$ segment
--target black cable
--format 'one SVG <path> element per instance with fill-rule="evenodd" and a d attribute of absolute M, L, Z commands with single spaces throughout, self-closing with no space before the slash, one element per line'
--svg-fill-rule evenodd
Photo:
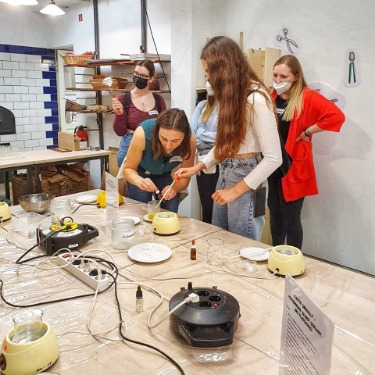
<path fill-rule="evenodd" d="M 164 77 L 166 81 L 169 91 L 171 91 L 171 89 L 166 75 L 164 69 L 157 47 L 153 34 L 153 32 L 150 23 L 149 17 L 147 12 L 146 5 L 144 8 L 144 11 L 146 15 L 147 21 L 150 31 L 151 35 L 154 45 L 158 58 L 159 62 L 163 72 Z"/>
<path fill-rule="evenodd" d="M 62 231 L 62 229 L 59 230 L 55 231 L 54 231 L 50 234 L 40 241 L 39 241 L 25 252 L 23 255 L 16 260 L 16 264 L 20 264 L 25 263 L 33 259 L 39 258 L 43 256 L 39 256 L 34 258 L 27 259 L 23 261 L 21 261 L 25 256 L 42 243 L 54 235 Z M 42 255 L 45 256 L 47 255 Z"/>
<path fill-rule="evenodd" d="M 167 354 L 160 349 L 152 345 L 146 343 L 131 339 L 125 336 L 122 332 L 122 325 L 123 321 L 122 316 L 120 303 L 118 298 L 117 287 L 117 279 L 115 280 L 114 278 L 115 290 L 115 297 L 118 310 L 119 318 L 120 321 L 119 326 L 119 333 L 122 338 L 127 341 L 138 345 L 144 346 L 151 349 L 156 351 L 159 353 L 171 362 L 179 371 L 181 375 L 185 375 L 185 373 L 181 366 L 172 358 Z"/>
<path fill-rule="evenodd" d="M 77 205 L 79 206 L 75 208 L 73 212 L 70 213 L 73 214 L 81 207 L 84 206 L 95 206 L 98 204 L 94 203 L 83 203 L 79 205 Z"/>

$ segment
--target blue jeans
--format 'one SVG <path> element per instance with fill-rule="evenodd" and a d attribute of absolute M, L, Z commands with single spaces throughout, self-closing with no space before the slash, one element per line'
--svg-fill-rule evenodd
<path fill-rule="evenodd" d="M 161 192 L 165 186 L 170 185 L 173 181 L 170 172 L 159 175 L 154 175 L 147 172 L 141 167 L 139 165 L 137 171 L 140 176 L 144 178 L 150 178 L 160 191 Z M 151 201 L 153 197 L 157 198 L 154 193 L 149 192 L 141 190 L 136 186 L 128 182 L 127 184 L 128 190 L 128 197 L 135 200 L 145 203 Z M 177 213 L 179 205 L 180 199 L 180 195 L 178 192 L 173 199 L 169 200 L 163 200 L 160 206 L 165 210 Z"/>
<path fill-rule="evenodd" d="M 227 231 L 255 240 L 260 241 L 262 229 L 265 221 L 264 216 L 253 218 L 253 212 L 254 206 L 253 193 L 250 189 L 249 191 L 245 193 L 230 203 L 221 206 L 214 202 L 212 224 L 218 226 Z M 256 167 L 258 159 L 254 158 L 234 159 L 225 159 L 220 166 L 220 173 L 216 189 L 217 190 L 230 188 L 234 186 Z"/>
<path fill-rule="evenodd" d="M 118 166 L 120 167 L 124 159 L 127 154 L 131 140 L 133 136 L 133 132 L 127 132 L 121 139 L 118 152 L 117 159 Z"/>

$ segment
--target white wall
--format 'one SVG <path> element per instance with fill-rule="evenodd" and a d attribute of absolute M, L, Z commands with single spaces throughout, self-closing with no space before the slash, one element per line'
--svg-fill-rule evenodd
<path fill-rule="evenodd" d="M 273 39 L 283 26 L 289 26 L 292 36 L 302 44 L 299 56 L 308 82 L 321 81 L 332 86 L 346 97 L 345 113 L 347 120 L 340 134 L 323 133 L 314 137 L 314 152 L 320 195 L 306 198 L 302 214 L 305 233 L 303 252 L 367 272 L 375 274 L 374 237 L 372 233 L 372 224 L 375 218 L 375 199 L 373 193 L 375 186 L 375 178 L 371 173 L 375 150 L 372 146 L 375 130 L 373 125 L 372 92 L 375 85 L 375 77 L 370 69 L 375 65 L 375 33 L 373 19 L 375 4 L 372 0 L 362 0 L 358 2 L 343 0 L 304 2 L 297 0 L 194 0 L 190 1 L 174 0 L 160 0 L 156 2 L 148 1 L 148 11 L 160 53 L 172 53 L 172 106 L 183 108 L 190 116 L 194 107 L 195 93 L 194 86 L 203 84 L 203 74 L 199 65 L 199 55 L 206 38 L 220 34 L 227 35 L 238 41 L 240 32 L 244 32 L 244 48 L 274 47 Z M 72 45 L 78 53 L 94 48 L 92 4 L 83 2 L 79 7 L 67 10 L 67 16 L 50 21 L 34 14 L 26 16 L 13 10 L 4 14 L 3 8 L 8 5 L 0 3 L 0 18 L 1 24 L 0 43 L 53 47 Z M 102 57 L 116 57 L 121 53 L 138 53 L 140 42 L 140 2 L 132 0 L 99 1 L 100 15 L 100 33 Z M 347 88 L 344 83 L 348 73 L 347 51 L 351 47 L 358 52 L 357 68 L 361 78 L 361 84 L 356 88 Z M 117 146 L 119 139 L 113 134 L 110 118 L 105 123 L 105 146 Z M 195 217 L 194 202 L 189 202 L 187 210 Z M 14 24 L 22 24 L 22 29 L 14 33 Z M 150 37 L 148 43 L 149 51 L 154 53 Z M 78 22 L 79 13 L 83 13 L 83 23 Z M 192 201 L 197 199 L 196 195 L 191 193 Z M 55 32 L 46 33 L 47 28 Z"/>
<path fill-rule="evenodd" d="M 314 197 L 307 197 L 302 212 L 304 231 L 304 239 L 303 252 L 370 273 L 375 275 L 375 240 L 372 227 L 375 220 L 375 198 L 373 193 L 375 186 L 375 178 L 372 173 L 375 149 L 372 145 L 375 138 L 375 130 L 373 116 L 373 90 L 375 86 L 375 77 L 372 70 L 375 65 L 375 26 L 372 18 L 375 13 L 375 3 L 371 0 L 363 0 L 357 3 L 347 0 L 340 0 L 304 2 L 297 0 L 263 0 L 243 1 L 233 0 L 226 2 L 225 7 L 215 7 L 215 14 L 213 24 L 219 24 L 225 18 L 226 29 L 225 34 L 238 41 L 241 30 L 244 34 L 244 48 L 274 47 L 273 39 L 283 26 L 290 27 L 292 33 L 289 37 L 298 39 L 301 44 L 301 51 L 298 57 L 303 67 L 308 82 L 321 81 L 327 83 L 345 96 L 346 104 L 344 110 L 346 120 L 341 133 L 322 133 L 314 137 L 314 156 L 320 194 Z M 355 49 L 357 53 L 357 74 L 361 79 L 361 84 L 355 88 L 348 88 L 344 84 L 348 76 L 348 49 Z"/>

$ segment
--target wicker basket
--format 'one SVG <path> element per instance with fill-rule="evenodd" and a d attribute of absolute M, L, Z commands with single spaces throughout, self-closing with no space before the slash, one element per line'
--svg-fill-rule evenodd
<path fill-rule="evenodd" d="M 18 205 L 19 203 L 19 198 L 24 195 L 28 194 L 27 187 L 27 174 L 25 173 L 21 173 L 19 174 L 11 174 L 12 192 L 12 199 L 13 205 Z M 37 193 L 35 177 L 33 172 L 32 179 L 32 192 L 30 193 Z"/>
<path fill-rule="evenodd" d="M 40 175 L 41 179 L 41 186 L 42 192 L 48 192 L 52 194 L 56 197 L 56 196 L 60 196 L 69 194 L 69 182 L 66 177 L 65 177 L 59 173 L 56 167 L 48 167 L 44 170 L 42 170 Z"/>
<path fill-rule="evenodd" d="M 78 193 L 79 192 L 88 191 L 90 188 L 89 179 L 90 181 L 90 172 L 83 170 L 83 163 L 75 163 L 77 164 L 63 166 L 60 170 L 60 172 L 68 181 L 68 194 Z"/>
<path fill-rule="evenodd" d="M 101 75 L 96 75 L 89 81 L 93 88 L 97 90 L 101 90 L 120 89 L 124 89 L 127 85 L 129 82 L 126 78 L 114 77 L 112 75 L 112 84 L 110 87 L 103 84 L 103 79 L 108 77 L 109 76 Z"/>
<path fill-rule="evenodd" d="M 88 109 L 86 105 L 82 105 L 73 101 L 66 99 L 65 110 L 68 111 L 80 111 Z"/>
<path fill-rule="evenodd" d="M 61 55 L 66 65 L 73 65 L 86 64 L 86 60 L 94 60 L 94 54 L 90 54 L 76 55 L 69 54 L 65 55 Z"/>
<path fill-rule="evenodd" d="M 90 189 L 90 172 L 83 170 L 83 163 L 76 163 L 69 165 L 63 165 L 56 167 L 45 167 L 41 169 L 40 174 L 41 191 L 50 193 L 57 197 L 59 196 L 86 191 Z M 27 191 L 27 174 L 11 174 L 12 190 L 13 204 L 17 206 L 19 197 L 26 194 L 37 193 L 35 175 L 32 171 L 32 192 Z"/>

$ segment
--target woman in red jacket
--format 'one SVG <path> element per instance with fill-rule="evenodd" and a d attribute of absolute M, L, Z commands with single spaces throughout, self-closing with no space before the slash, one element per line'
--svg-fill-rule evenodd
<path fill-rule="evenodd" d="M 326 130 L 338 132 L 345 120 L 344 115 L 336 105 L 315 91 L 307 88 L 300 63 L 296 57 L 291 55 L 284 55 L 273 66 L 273 84 L 272 95 L 275 101 L 279 123 L 279 131 L 285 145 L 286 150 L 292 159 L 292 166 L 284 178 L 278 169 L 268 179 L 269 186 L 268 203 L 273 246 L 286 243 L 301 249 L 303 238 L 303 230 L 300 216 L 305 196 L 318 194 L 317 184 L 313 161 L 312 146 L 312 135 Z"/>

